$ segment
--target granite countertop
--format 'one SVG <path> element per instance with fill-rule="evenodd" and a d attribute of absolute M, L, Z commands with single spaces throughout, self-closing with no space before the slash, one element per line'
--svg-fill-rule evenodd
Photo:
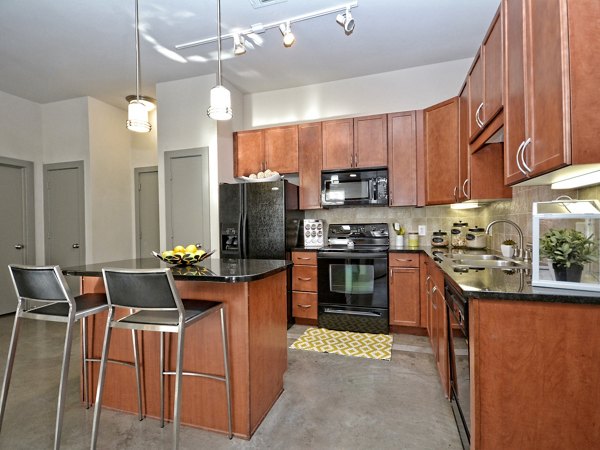
<path fill-rule="evenodd" d="M 147 269 L 152 269 L 170 267 L 176 280 L 202 281 L 233 283 L 255 281 L 272 275 L 285 270 L 293 264 L 289 261 L 281 260 L 237 259 L 225 259 L 209 258 L 197 264 L 190 266 L 171 266 L 155 258 L 144 258 L 107 262 L 62 268 L 64 275 L 81 276 L 102 276 L 102 268 Z"/>

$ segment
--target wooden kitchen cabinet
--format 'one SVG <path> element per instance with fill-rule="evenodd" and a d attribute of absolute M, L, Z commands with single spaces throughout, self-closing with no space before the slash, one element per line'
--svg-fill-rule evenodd
<path fill-rule="evenodd" d="M 298 172 L 298 125 L 292 125 L 256 130 L 241 131 L 234 133 L 234 177 L 247 176 L 252 173 L 256 173 L 268 169 L 284 174 Z"/>
<path fill-rule="evenodd" d="M 317 209 L 321 208 L 321 188 L 322 150 L 322 126 L 321 122 L 311 123 L 298 125 L 298 164 L 299 182 L 300 184 L 299 191 L 300 210 Z"/>
<path fill-rule="evenodd" d="M 387 115 L 368 116 L 355 118 L 334 120 L 322 122 L 323 170 L 381 167 L 387 166 Z"/>
<path fill-rule="evenodd" d="M 598 99 L 598 87 L 600 83 L 600 41 L 598 37 L 598 24 L 600 20 L 600 3 L 593 0 L 503 0 L 504 33 L 505 177 L 506 184 L 514 184 L 549 172 L 571 164 L 584 164 L 599 163 L 597 133 L 600 128 L 600 103 Z"/>
<path fill-rule="evenodd" d="M 292 315 L 297 319 L 307 319 L 308 321 L 303 323 L 316 323 L 318 303 L 317 302 L 317 262 L 316 258 L 317 254 L 315 251 L 294 251 L 292 254 L 292 261 L 294 265 L 292 269 Z"/>
<path fill-rule="evenodd" d="M 448 204 L 458 202 L 458 180 L 459 167 L 458 148 L 458 96 L 430 107 L 424 110 L 424 136 L 425 156 L 424 160 L 425 178 L 425 205 Z"/>
<path fill-rule="evenodd" d="M 467 79 L 469 102 L 469 142 L 473 141 L 479 134 L 483 132 L 502 109 L 503 105 L 502 92 L 502 76 L 503 72 L 502 55 L 502 21 L 501 8 L 499 8 L 491 23 L 480 49 L 476 56 Z M 496 123 L 494 129 L 486 134 L 490 135 L 495 133 L 502 124 Z"/>
<path fill-rule="evenodd" d="M 417 206 L 417 125 L 415 111 L 407 111 L 387 115 L 388 124 L 387 128 L 388 134 L 388 174 L 389 206 Z"/>
<path fill-rule="evenodd" d="M 417 327 L 421 325 L 420 296 L 420 280 L 419 257 L 419 253 L 396 253 L 392 252 L 389 256 L 389 311 L 390 315 L 389 322 L 390 325 L 410 326 Z"/>

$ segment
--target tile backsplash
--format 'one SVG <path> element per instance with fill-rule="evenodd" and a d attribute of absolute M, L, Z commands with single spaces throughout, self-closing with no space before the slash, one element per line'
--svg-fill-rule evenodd
<path fill-rule="evenodd" d="M 307 218 L 324 220 L 327 225 L 333 223 L 373 223 L 377 222 L 388 223 L 392 233 L 392 223 L 399 222 L 408 231 L 418 231 L 418 225 L 427 225 L 427 235 L 420 237 L 420 245 L 429 245 L 432 232 L 439 230 L 449 232 L 454 222 L 462 221 L 468 223 L 470 227 L 478 226 L 484 227 L 493 220 L 504 219 L 512 220 L 520 226 L 524 235 L 524 242 L 529 244 L 532 240 L 532 202 L 555 200 L 559 195 L 567 195 L 574 199 L 600 199 L 600 185 L 577 190 L 551 190 L 549 186 L 524 186 L 513 188 L 513 200 L 497 201 L 480 208 L 464 210 L 454 210 L 447 206 L 431 206 L 420 208 L 408 207 L 388 208 L 380 207 L 340 208 L 317 210 L 309 210 L 305 212 Z M 512 239 L 518 242 L 518 235 L 513 226 L 501 223 L 494 226 L 491 231 L 492 236 L 488 238 L 488 248 L 499 250 L 501 242 L 506 239 Z"/>

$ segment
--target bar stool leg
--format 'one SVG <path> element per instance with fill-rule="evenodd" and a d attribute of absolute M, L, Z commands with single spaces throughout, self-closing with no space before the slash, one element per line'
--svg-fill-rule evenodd
<path fill-rule="evenodd" d="M 164 361 L 164 332 L 160 332 L 160 372 L 160 424 L 161 428 L 164 428 L 164 380 L 165 382 L 164 374 L 165 370 Z"/>
<path fill-rule="evenodd" d="M 21 319 L 19 316 L 21 309 L 20 304 L 15 314 L 15 316 L 13 328 L 5 370 L 0 402 L 0 430 L 1 430 L 7 399 L 8 392 L 11 379 L 12 371 L 15 357 L 18 338 L 21 326 Z"/>
<path fill-rule="evenodd" d="M 110 325 L 114 312 L 111 308 L 108 314 L 105 334 L 99 372 L 98 379 L 98 385 L 96 395 L 91 442 L 91 450 L 95 450 L 97 444 L 98 432 L 101 409 L 101 404 L 105 378 L 106 369 L 112 329 Z"/>
<path fill-rule="evenodd" d="M 132 336 L 134 359 L 137 389 L 138 403 L 138 417 L 141 422 L 143 419 L 142 408 L 141 385 L 141 379 L 139 359 L 139 353 L 138 349 L 136 331 L 131 329 Z"/>
<path fill-rule="evenodd" d="M 179 438 L 180 416 L 180 409 L 182 385 L 182 370 L 183 358 L 184 336 L 184 326 L 180 322 L 178 333 L 177 356 L 175 389 L 174 412 L 174 418 L 173 425 L 174 429 L 173 442 L 173 449 L 176 450 L 179 448 Z"/>
<path fill-rule="evenodd" d="M 232 439 L 232 422 L 231 401 L 230 378 L 228 358 L 228 343 L 227 336 L 226 319 L 224 307 L 223 305 L 220 312 L 221 320 L 222 343 L 223 347 L 224 369 L 226 392 L 227 407 L 228 421 L 228 435 L 229 439 Z"/>
<path fill-rule="evenodd" d="M 60 444 L 63 418 L 66 395 L 66 388 L 68 380 L 68 374 L 71 352 L 72 336 L 74 324 L 74 318 L 71 314 L 75 313 L 73 310 L 69 315 L 69 321 L 68 319 L 65 338 L 63 360 L 61 370 L 57 411 L 57 415 L 55 431 L 54 449 L 57 450 L 60 448 Z"/>
<path fill-rule="evenodd" d="M 83 389 L 85 405 L 85 409 L 89 409 L 90 405 L 89 397 L 88 374 L 87 344 L 87 332 L 86 319 L 85 317 L 81 319 L 82 323 L 82 348 L 83 370 Z"/>

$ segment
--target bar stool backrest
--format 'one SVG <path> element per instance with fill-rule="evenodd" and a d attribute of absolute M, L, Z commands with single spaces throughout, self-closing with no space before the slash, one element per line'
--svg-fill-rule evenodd
<path fill-rule="evenodd" d="M 73 299 L 69 288 L 60 270 L 59 266 L 36 266 L 8 265 L 16 292 L 19 299 L 29 299 L 39 301 L 64 302 L 73 304 Z"/>
<path fill-rule="evenodd" d="M 128 308 L 145 309 L 177 310 L 183 312 L 184 308 L 176 288 L 174 280 L 170 269 L 120 269 L 106 268 L 102 270 L 109 305 Z"/>

